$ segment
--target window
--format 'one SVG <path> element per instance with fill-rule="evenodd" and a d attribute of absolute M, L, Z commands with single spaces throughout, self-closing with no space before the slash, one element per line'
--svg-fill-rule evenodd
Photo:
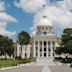
<path fill-rule="evenodd" d="M 38 42 L 36 40 L 36 45 L 38 45 Z"/>
<path fill-rule="evenodd" d="M 44 41 L 44 46 L 46 46 L 46 41 Z"/>
<path fill-rule="evenodd" d="M 46 51 L 46 48 L 44 48 L 44 51 Z"/>
<path fill-rule="evenodd" d="M 50 45 L 50 41 L 48 41 L 48 45 Z"/>
<path fill-rule="evenodd" d="M 42 51 L 42 48 L 40 48 L 40 51 Z"/>
<path fill-rule="evenodd" d="M 38 49 L 38 47 L 36 47 L 36 52 Z"/>
<path fill-rule="evenodd" d="M 48 34 L 46 33 L 48 32 L 44 32 L 44 35 Z"/>
<path fill-rule="evenodd" d="M 42 42 L 40 42 L 40 45 L 42 45 Z"/>
<path fill-rule="evenodd" d="M 49 46 L 48 51 L 50 52 L 51 51 Z"/>
<path fill-rule="evenodd" d="M 54 52 L 53 55 L 54 57 Z"/>
<path fill-rule="evenodd" d="M 46 57 L 46 53 L 44 53 L 44 57 Z"/>
<path fill-rule="evenodd" d="M 27 55 L 25 52 L 25 57 L 26 59 Z"/>
<path fill-rule="evenodd" d="M 36 53 L 36 58 L 38 55 L 38 53 Z"/>
<path fill-rule="evenodd" d="M 55 42 L 53 40 L 52 44 L 55 45 Z"/>

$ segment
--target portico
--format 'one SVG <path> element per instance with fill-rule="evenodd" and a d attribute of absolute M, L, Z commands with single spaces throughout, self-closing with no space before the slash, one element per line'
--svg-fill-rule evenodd
<path fill-rule="evenodd" d="M 54 55 L 54 51 L 53 50 L 55 49 L 53 49 L 55 46 L 55 42 L 53 41 L 34 41 L 34 46 L 33 57 L 53 57 Z"/>

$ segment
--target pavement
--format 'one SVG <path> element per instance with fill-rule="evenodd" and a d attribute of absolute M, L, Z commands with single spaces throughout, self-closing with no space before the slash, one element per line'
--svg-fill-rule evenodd
<path fill-rule="evenodd" d="M 67 66 L 59 65 L 50 65 L 46 64 L 42 65 L 33 63 L 31 64 L 26 64 L 14 67 L 9 68 L 5 68 L 4 70 L 4 68 L 0 70 L 0 72 L 72 72 L 72 68 Z"/>
<path fill-rule="evenodd" d="M 42 72 L 43 67 L 41 66 L 25 66 L 21 67 L 15 68 L 5 70 L 1 70 L 0 72 Z"/>
<path fill-rule="evenodd" d="M 72 68 L 67 66 L 49 66 L 49 67 L 52 72 L 72 72 Z"/>

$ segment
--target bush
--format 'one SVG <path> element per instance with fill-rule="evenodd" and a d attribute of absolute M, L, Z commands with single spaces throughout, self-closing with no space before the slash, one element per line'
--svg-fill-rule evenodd
<path fill-rule="evenodd" d="M 72 62 L 70 66 L 71 68 L 72 66 Z"/>
<path fill-rule="evenodd" d="M 64 58 L 60 57 L 55 57 L 55 61 L 59 61 L 63 63 L 72 63 L 72 58 L 66 58 L 68 57 Z"/>
<path fill-rule="evenodd" d="M 28 63 L 32 62 L 32 59 L 31 58 L 27 58 L 25 59 L 20 59 L 19 64 Z"/>
<path fill-rule="evenodd" d="M 0 59 L 0 67 L 4 67 L 17 66 L 19 64 L 23 64 L 32 62 L 32 58 L 28 58 L 24 59 L 13 59 L 15 60 L 11 59 Z"/>
<path fill-rule="evenodd" d="M 13 66 L 17 66 L 17 65 L 19 61 L 19 60 L 8 59 L 4 60 L 6 59 L 1 59 L 0 62 L 0 67 L 8 67 Z"/>

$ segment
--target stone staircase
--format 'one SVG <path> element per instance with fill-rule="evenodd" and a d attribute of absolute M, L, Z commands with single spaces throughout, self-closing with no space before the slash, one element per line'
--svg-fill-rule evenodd
<path fill-rule="evenodd" d="M 55 65 L 55 62 L 53 62 L 53 58 L 48 57 L 44 58 L 46 57 L 42 58 L 38 58 L 36 59 L 36 63 L 40 65 Z"/>

